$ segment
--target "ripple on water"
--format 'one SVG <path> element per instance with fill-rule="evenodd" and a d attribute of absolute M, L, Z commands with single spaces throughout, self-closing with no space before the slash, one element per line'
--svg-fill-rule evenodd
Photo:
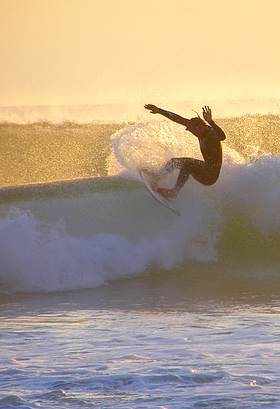
<path fill-rule="evenodd" d="M 0 408 L 3 409 L 15 408 L 20 407 L 22 408 L 26 403 L 26 401 L 20 397 L 16 395 L 9 395 L 0 399 Z M 27 408 L 27 406 L 24 407 Z"/>

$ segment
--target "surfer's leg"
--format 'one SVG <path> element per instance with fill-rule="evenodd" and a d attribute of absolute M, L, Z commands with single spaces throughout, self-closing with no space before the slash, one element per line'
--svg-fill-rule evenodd
<path fill-rule="evenodd" d="M 206 175 L 205 163 L 199 160 L 191 158 L 178 158 L 171 164 L 175 167 L 181 168 L 174 188 L 170 189 L 162 188 L 158 188 L 157 191 L 165 197 L 170 198 L 176 198 L 179 192 L 184 185 L 187 181 L 191 174 L 198 182 L 205 184 L 202 182 Z"/>
<path fill-rule="evenodd" d="M 184 164 L 184 162 L 186 158 L 172 158 L 161 168 L 157 174 L 158 178 L 160 178 L 170 173 L 175 169 L 181 169 Z"/>
<path fill-rule="evenodd" d="M 205 186 L 209 186 L 214 184 L 217 180 L 219 176 L 220 170 L 214 167 L 210 167 L 206 165 L 204 161 L 199 160 L 191 158 L 186 158 L 185 163 L 180 172 L 174 190 L 175 188 L 178 193 L 188 179 L 190 174 L 196 181 Z"/>
<path fill-rule="evenodd" d="M 148 168 L 142 168 L 141 171 L 145 172 L 145 174 L 149 175 L 150 178 L 153 184 L 153 190 L 157 190 L 160 179 L 170 173 L 175 169 L 179 169 L 183 166 L 185 158 L 172 158 L 158 171 L 156 172 L 152 171 Z"/>

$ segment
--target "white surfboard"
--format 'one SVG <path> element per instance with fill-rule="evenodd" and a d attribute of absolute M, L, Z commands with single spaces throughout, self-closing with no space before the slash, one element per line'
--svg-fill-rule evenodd
<path fill-rule="evenodd" d="M 139 169 L 139 174 L 146 188 L 155 200 L 159 202 L 162 205 L 170 210 L 177 215 L 180 216 L 180 213 L 177 208 L 173 205 L 171 201 L 166 198 L 165 198 L 159 193 L 153 190 L 153 180 L 151 176 L 148 172 L 143 169 Z"/>

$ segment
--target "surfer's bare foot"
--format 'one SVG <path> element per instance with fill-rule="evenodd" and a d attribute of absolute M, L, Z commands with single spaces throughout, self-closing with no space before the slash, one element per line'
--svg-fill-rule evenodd
<path fill-rule="evenodd" d="M 176 198 L 178 193 L 176 189 L 172 189 L 162 188 L 159 187 L 155 189 L 156 192 L 160 194 L 164 197 L 168 199 L 171 198 L 175 199 Z"/>

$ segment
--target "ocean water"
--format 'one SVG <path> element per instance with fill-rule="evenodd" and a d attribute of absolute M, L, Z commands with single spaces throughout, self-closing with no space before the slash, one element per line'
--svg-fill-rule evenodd
<path fill-rule="evenodd" d="M 0 353 L 0 408 L 280 408 L 280 328 L 279 323 L 280 271 L 280 153 L 280 116 L 255 114 L 217 119 L 228 135 L 224 148 L 224 163 L 220 178 L 214 186 L 204 187 L 190 179 L 180 194 L 176 204 L 182 215 L 178 217 L 152 199 L 139 179 L 137 168 L 144 165 L 156 169 L 173 156 L 200 156 L 196 139 L 169 121 L 144 120 L 127 123 L 91 123 L 38 121 L 34 123 L 2 122 L 0 128 L 1 163 L 0 168 Z M 173 184 L 175 173 L 165 183 Z"/>

